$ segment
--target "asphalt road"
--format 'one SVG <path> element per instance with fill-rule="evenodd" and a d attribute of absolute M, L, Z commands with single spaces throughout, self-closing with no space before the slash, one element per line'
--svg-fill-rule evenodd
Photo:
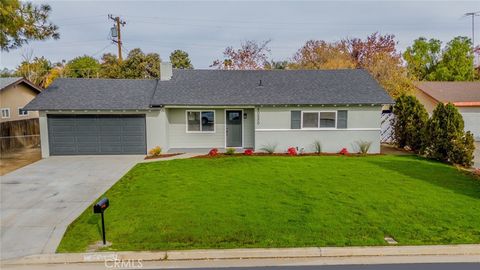
<path fill-rule="evenodd" d="M 480 263 L 442 263 L 428 264 L 388 264 L 366 265 L 346 265 L 324 266 L 289 266 L 267 267 L 256 267 L 226 268 L 212 268 L 218 270 L 244 270 L 248 269 L 257 270 L 408 270 L 476 270 L 480 270 Z M 206 268 L 192 268 L 189 270 L 203 270 Z"/>

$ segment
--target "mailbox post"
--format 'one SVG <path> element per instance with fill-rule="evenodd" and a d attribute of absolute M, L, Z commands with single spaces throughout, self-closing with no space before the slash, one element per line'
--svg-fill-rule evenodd
<path fill-rule="evenodd" d="M 106 245 L 105 227 L 104 220 L 104 212 L 109 206 L 109 202 L 108 198 L 103 198 L 93 206 L 93 209 L 94 213 L 98 214 L 99 213 L 101 214 L 102 224 L 102 231 L 103 241 L 103 245 Z"/>

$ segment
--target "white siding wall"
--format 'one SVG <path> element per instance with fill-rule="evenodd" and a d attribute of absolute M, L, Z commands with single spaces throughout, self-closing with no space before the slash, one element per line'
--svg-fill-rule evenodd
<path fill-rule="evenodd" d="M 462 115 L 463 116 L 464 124 L 464 129 L 467 131 L 471 131 L 475 137 L 476 141 L 480 141 L 480 107 L 457 107 Z"/>
<path fill-rule="evenodd" d="M 167 116 L 169 125 L 168 134 L 169 148 L 225 148 L 225 109 L 191 108 L 193 109 L 179 108 L 169 108 L 167 111 Z M 215 133 L 188 133 L 186 130 L 186 110 L 215 110 Z M 247 115 L 247 119 L 244 119 L 244 148 L 253 147 L 254 143 L 254 130 L 253 132 L 254 124 L 254 113 L 253 109 L 244 109 L 244 111 Z M 232 108 L 234 111 L 236 108 Z"/>
<path fill-rule="evenodd" d="M 259 108 L 255 111 L 256 115 L 255 120 L 255 147 L 258 151 L 262 146 L 270 144 L 277 144 L 277 152 L 284 152 L 289 147 L 293 147 L 304 148 L 308 153 L 314 150 L 313 146 L 314 140 L 319 140 L 322 144 L 322 151 L 335 153 L 345 147 L 351 152 L 358 152 L 358 148 L 356 142 L 361 141 L 372 142 L 370 153 L 380 153 L 380 128 L 381 106 L 351 106 L 349 107 L 268 107 Z M 300 130 L 298 129 L 290 129 L 291 124 L 290 121 L 292 110 L 311 111 L 327 111 L 348 110 L 348 116 L 347 129 Z"/>

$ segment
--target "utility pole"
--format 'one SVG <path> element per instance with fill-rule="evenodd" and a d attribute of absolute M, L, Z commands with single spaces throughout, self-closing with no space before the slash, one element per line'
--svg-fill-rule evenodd
<path fill-rule="evenodd" d="M 475 75 L 475 18 L 476 16 L 480 16 L 480 11 L 476 11 L 478 12 L 471 12 L 465 13 L 465 16 L 471 16 L 472 22 L 472 52 L 474 59 L 473 63 L 472 72 L 473 78 Z"/>
<path fill-rule="evenodd" d="M 117 43 L 118 49 L 118 55 L 119 61 L 122 61 L 122 51 L 121 46 L 122 48 L 121 33 L 121 27 L 123 27 L 126 23 L 125 21 L 121 20 L 119 16 L 114 17 L 114 16 L 110 14 L 109 13 L 108 18 L 114 21 L 115 23 L 113 27 L 111 29 L 111 40 L 115 43 Z"/>

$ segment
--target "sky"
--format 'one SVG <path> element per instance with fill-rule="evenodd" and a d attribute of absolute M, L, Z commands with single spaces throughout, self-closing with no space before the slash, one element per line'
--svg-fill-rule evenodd
<path fill-rule="evenodd" d="M 152 52 L 159 53 L 163 61 L 167 61 L 171 52 L 177 48 L 188 52 L 195 68 L 205 69 L 209 67 L 215 59 L 221 58 L 224 48 L 228 46 L 238 47 L 245 40 L 270 40 L 271 59 L 278 61 L 291 59 L 294 54 L 307 40 L 316 39 L 335 41 L 348 37 L 364 38 L 371 33 L 395 34 L 400 52 L 412 44 L 413 40 L 421 36 L 440 39 L 444 44 L 456 36 L 471 36 L 471 19 L 462 15 L 467 12 L 480 11 L 480 0 L 474 1 L 321 1 L 229 1 L 195 2 L 177 1 L 173 2 L 157 1 L 33 1 L 38 4 L 47 3 L 52 7 L 51 21 L 58 26 L 61 36 L 59 40 L 33 41 L 19 49 L 0 53 L 0 69 L 7 68 L 12 69 L 19 65 L 24 55 L 43 56 L 53 62 L 72 59 L 77 56 L 88 55 L 100 58 L 106 52 L 117 53 L 117 48 L 109 39 L 109 32 L 114 22 L 108 19 L 108 14 L 119 16 L 127 23 L 122 29 L 125 53 L 134 48 L 140 48 L 147 53 Z M 476 27 L 477 45 L 480 40 L 480 17 L 476 17 Z"/>

